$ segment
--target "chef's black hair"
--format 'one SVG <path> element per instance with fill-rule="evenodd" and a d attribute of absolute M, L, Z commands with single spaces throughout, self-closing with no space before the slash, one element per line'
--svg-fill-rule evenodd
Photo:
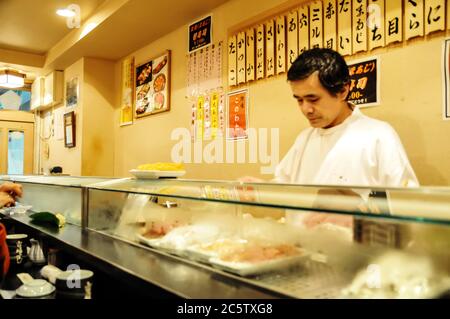
<path fill-rule="evenodd" d="M 343 57 L 337 52 L 330 49 L 322 48 L 315 48 L 305 51 L 299 55 L 290 68 L 287 75 L 288 81 L 296 81 L 305 79 L 318 70 L 319 80 L 322 85 L 331 95 L 336 96 L 337 93 L 342 92 L 344 88 L 350 81 L 349 69 Z"/>

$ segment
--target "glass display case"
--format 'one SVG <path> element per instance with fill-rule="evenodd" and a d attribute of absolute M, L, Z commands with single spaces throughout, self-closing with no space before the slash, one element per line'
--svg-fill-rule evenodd
<path fill-rule="evenodd" d="M 36 212 L 45 211 L 60 213 L 65 216 L 66 222 L 81 226 L 81 219 L 83 208 L 83 199 L 85 186 L 96 183 L 102 183 L 110 181 L 111 179 L 96 177 L 51 176 L 33 175 L 0 175 L 0 182 L 8 181 L 20 183 L 23 188 L 23 196 L 18 199 L 18 206 L 24 206 L 31 209 Z M 16 208 L 15 211 L 21 211 Z"/>
<path fill-rule="evenodd" d="M 84 224 L 87 228 L 170 257 L 287 297 L 304 298 L 432 298 L 448 296 L 450 285 L 450 188 L 375 189 L 344 187 L 304 186 L 287 184 L 249 183 L 171 179 L 146 180 L 132 179 L 120 179 L 101 184 L 91 184 L 86 189 L 86 204 L 83 214 Z"/>

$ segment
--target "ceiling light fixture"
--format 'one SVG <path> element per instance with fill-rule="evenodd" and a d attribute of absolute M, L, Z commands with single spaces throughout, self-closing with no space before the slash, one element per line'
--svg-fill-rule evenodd
<path fill-rule="evenodd" d="M 60 16 L 67 17 L 74 17 L 76 14 L 76 12 L 68 8 L 64 8 L 66 9 L 59 9 L 55 12 Z"/>
<path fill-rule="evenodd" d="M 58 9 L 56 12 L 58 15 L 66 18 L 66 23 L 69 29 L 77 28 L 80 28 L 81 22 L 81 9 L 79 5 L 77 4 L 71 4 L 66 7 L 66 8 L 62 9 Z"/>
<path fill-rule="evenodd" d="M 13 88 L 19 88 L 24 86 L 25 78 L 25 74 L 23 74 L 19 72 L 7 69 L 8 70 L 0 70 L 0 87 Z"/>

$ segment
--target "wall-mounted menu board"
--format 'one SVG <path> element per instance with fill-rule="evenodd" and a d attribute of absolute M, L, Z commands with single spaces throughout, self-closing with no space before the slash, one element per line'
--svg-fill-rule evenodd
<path fill-rule="evenodd" d="M 246 25 L 241 29 L 229 34 L 228 43 L 228 86 L 236 86 L 250 81 L 259 80 L 287 72 L 290 66 L 297 56 L 306 50 L 315 47 L 323 47 L 336 50 L 346 57 L 361 52 L 365 52 L 436 32 L 450 29 L 450 2 L 442 0 L 315 0 L 304 3 L 299 1 L 298 6 L 290 8 L 285 12 L 275 13 L 267 18 L 262 19 L 253 25 Z M 254 43 L 246 44 L 247 49 L 238 49 L 244 47 L 245 42 L 252 39 L 249 35 L 254 35 Z M 256 69 L 253 77 L 252 65 Z"/>

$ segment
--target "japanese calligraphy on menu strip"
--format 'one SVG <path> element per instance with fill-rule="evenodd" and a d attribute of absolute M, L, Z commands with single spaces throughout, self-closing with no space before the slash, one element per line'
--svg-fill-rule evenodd
<path fill-rule="evenodd" d="M 336 0 L 325 0 L 324 5 L 324 47 L 337 51 L 336 25 L 337 21 L 336 4 Z"/>
<path fill-rule="evenodd" d="M 403 24 L 402 7 L 402 0 L 390 0 L 385 3 L 386 16 L 385 23 L 386 41 L 386 45 L 396 42 L 402 42 L 403 27 L 402 29 Z"/>
<path fill-rule="evenodd" d="M 288 14 L 287 19 L 287 59 L 288 63 L 287 64 L 287 68 L 289 68 L 298 56 L 298 11 L 292 11 Z"/>
<path fill-rule="evenodd" d="M 323 36 L 322 3 L 321 1 L 314 1 L 310 6 L 310 47 L 312 48 L 319 47 L 317 48 L 323 47 Z"/>
<path fill-rule="evenodd" d="M 303 7 L 299 8 L 298 15 L 298 40 L 299 52 L 300 54 L 304 52 L 305 50 L 309 49 L 309 7 L 307 6 L 301 6 Z"/>
<path fill-rule="evenodd" d="M 228 38 L 228 81 L 229 85 L 236 85 L 237 83 L 237 70 L 236 72 L 237 64 L 237 58 L 236 39 L 236 35 L 234 35 Z"/>
<path fill-rule="evenodd" d="M 246 65 L 246 36 L 245 32 L 239 32 L 237 36 L 237 80 L 238 84 L 247 82 L 246 81 L 246 71 L 245 73 Z"/>
<path fill-rule="evenodd" d="M 423 12 L 424 14 L 424 9 L 423 4 L 424 0 L 404 0 L 405 12 L 405 39 L 407 40 L 415 37 L 424 35 L 424 17 Z"/>
<path fill-rule="evenodd" d="M 350 0 L 339 0 L 338 3 L 338 52 L 343 55 L 350 55 L 352 52 L 352 13 L 351 8 L 352 8 Z"/>
<path fill-rule="evenodd" d="M 275 74 L 275 32 L 274 28 L 275 28 L 273 19 L 271 20 L 266 23 L 265 27 L 266 31 L 266 36 L 265 40 L 266 44 L 266 75 L 267 77 L 272 76 Z"/>
<path fill-rule="evenodd" d="M 255 80 L 255 31 L 252 27 L 246 31 L 246 80 L 249 81 Z"/>
<path fill-rule="evenodd" d="M 425 34 L 427 35 L 434 31 L 445 30 L 445 0 L 425 0 Z"/>
<path fill-rule="evenodd" d="M 276 19 L 276 73 L 278 74 L 286 72 L 286 43 L 285 20 L 285 16 L 281 16 Z"/>
<path fill-rule="evenodd" d="M 385 43 L 384 20 L 384 0 L 369 0 L 368 12 L 369 42 L 369 49 L 371 50 L 378 47 L 384 47 Z"/>
<path fill-rule="evenodd" d="M 262 21 L 257 25 L 247 28 L 229 36 L 228 43 L 228 84 L 233 86 L 252 81 L 266 78 L 287 72 L 289 68 L 298 56 L 306 50 L 315 47 L 323 47 L 336 50 L 345 56 L 374 49 L 413 38 L 427 35 L 433 32 L 445 30 L 446 26 L 450 30 L 450 0 L 313 0 L 306 4 L 302 4 L 286 12 Z"/>
<path fill-rule="evenodd" d="M 367 28 L 366 21 L 367 11 L 366 13 L 367 7 L 367 0 L 353 0 L 353 27 L 352 31 L 353 37 L 353 53 L 355 53 L 367 50 Z"/>
<path fill-rule="evenodd" d="M 265 44 L 265 27 L 262 23 L 257 27 L 256 32 L 256 79 L 260 79 L 264 78 L 265 72 L 265 50 L 264 52 Z"/>

